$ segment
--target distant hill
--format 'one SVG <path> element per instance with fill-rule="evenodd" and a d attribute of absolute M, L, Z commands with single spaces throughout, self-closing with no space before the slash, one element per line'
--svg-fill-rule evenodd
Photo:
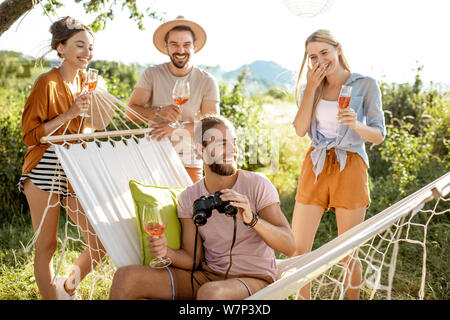
<path fill-rule="evenodd" d="M 199 65 L 202 69 L 206 70 L 215 77 L 219 81 L 225 81 L 231 84 L 236 83 L 238 75 L 242 72 L 245 66 L 248 66 L 249 70 L 249 78 L 246 83 L 246 88 L 249 93 L 262 92 L 274 87 L 282 89 L 291 90 L 294 88 L 297 74 L 294 71 L 284 68 L 275 62 L 271 61 L 264 61 L 258 60 L 250 64 L 242 66 L 232 71 L 224 71 L 219 65 L 215 66 L 211 66 Z M 136 65 L 140 74 L 151 64 L 151 63 L 150 64 Z M 49 60 L 51 66 L 56 66 L 61 64 L 60 60 Z"/>
<path fill-rule="evenodd" d="M 261 92 L 273 87 L 282 89 L 291 90 L 294 88 L 297 74 L 294 71 L 284 68 L 275 62 L 271 61 L 264 61 L 258 60 L 248 65 L 249 73 L 249 79 L 246 86 L 247 90 L 251 93 L 257 92 Z M 232 71 L 226 72 L 219 67 L 221 66 L 199 66 L 201 67 L 209 72 L 213 75 L 220 81 L 226 81 L 233 84 L 237 81 L 237 77 L 243 70 L 246 65 L 244 65 Z"/>

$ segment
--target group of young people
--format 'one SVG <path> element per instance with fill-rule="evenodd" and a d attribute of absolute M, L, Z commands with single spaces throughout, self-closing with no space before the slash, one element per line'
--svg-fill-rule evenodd
<path fill-rule="evenodd" d="M 379 87 L 374 79 L 352 72 L 344 56 L 342 45 L 326 30 L 318 30 L 306 39 L 304 56 L 296 87 L 298 111 L 293 117 L 293 125 L 300 138 L 309 135 L 311 144 L 300 172 L 291 227 L 280 207 L 280 201 L 276 188 L 264 175 L 237 169 L 237 137 L 232 123 L 220 116 L 218 84 L 214 77 L 193 64 L 190 58 L 206 44 L 206 33 L 200 25 L 181 16 L 160 25 L 153 34 L 153 43 L 158 50 L 169 57 L 171 61 L 149 67 L 143 72 L 130 97 L 128 117 L 136 121 L 148 120 L 153 130 L 150 134 L 156 140 L 169 138 L 194 184 L 180 194 L 177 211 L 182 228 L 181 249 L 169 249 L 165 235 L 149 237 L 149 250 L 154 257 L 170 257 L 172 264 L 160 270 L 139 264 L 118 268 L 114 276 L 110 293 L 110 299 L 244 299 L 277 280 L 274 249 L 290 257 L 311 252 L 314 238 L 323 213 L 330 208 L 335 212 L 339 235 L 362 222 L 370 202 L 367 177 L 369 163 L 364 142 L 381 143 L 386 134 Z M 74 299 L 80 282 L 104 256 L 105 250 L 83 213 L 81 206 L 63 171 L 58 176 L 58 181 L 54 182 L 54 170 L 60 166 L 52 145 L 40 143 L 40 139 L 49 134 L 75 134 L 90 124 L 81 120 L 80 114 L 88 111 L 89 95 L 83 92 L 84 80 L 79 71 L 86 68 L 93 57 L 94 36 L 90 28 L 70 16 L 51 24 L 52 48 L 62 60 L 61 65 L 38 77 L 25 104 L 22 121 L 23 141 L 28 147 L 19 184 L 28 201 L 34 230 L 40 229 L 36 244 L 34 267 L 36 281 L 43 299 Z M 52 258 L 56 250 L 60 199 L 66 207 L 69 216 L 80 228 L 87 243 L 92 244 L 78 257 L 68 277 L 58 276 L 53 283 Z M 231 267 L 228 271 L 234 224 L 232 218 L 214 211 L 206 224 L 199 227 L 196 240 L 196 227 L 192 218 L 192 205 L 196 199 L 221 191 L 221 201 L 229 201 L 238 211 Z M 344 259 L 350 275 L 347 280 L 349 299 L 358 299 L 361 279 L 361 265 L 355 253 Z M 173 103 L 172 92 L 175 80 L 188 80 L 191 90 L 189 100 L 182 109 Z M 353 87 L 350 108 L 339 110 L 337 101 L 342 85 Z M 310 289 L 308 284 L 299 291 L 299 299 L 310 299 Z M 190 280 L 195 243 L 197 252 L 192 287 Z M 169 123 L 181 119 L 184 129 L 174 128 Z M 306 86 L 300 81 L 306 68 Z"/>

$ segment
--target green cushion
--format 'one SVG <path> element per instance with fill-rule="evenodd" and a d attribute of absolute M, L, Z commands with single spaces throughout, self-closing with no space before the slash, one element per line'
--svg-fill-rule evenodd
<path fill-rule="evenodd" d="M 141 263 L 144 265 L 148 265 L 153 256 L 149 252 L 147 235 L 142 224 L 142 213 L 145 205 L 146 210 L 150 208 L 152 209 L 164 211 L 167 217 L 167 225 L 164 234 L 168 241 L 168 246 L 173 249 L 179 249 L 181 245 L 181 226 L 177 214 L 177 199 L 179 195 L 186 187 L 169 188 L 167 187 L 152 186 L 144 185 L 136 181 L 130 180 L 129 185 L 135 207 L 141 250 Z"/>

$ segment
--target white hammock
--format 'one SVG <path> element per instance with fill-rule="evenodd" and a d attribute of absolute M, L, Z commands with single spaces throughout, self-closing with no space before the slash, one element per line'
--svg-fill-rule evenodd
<path fill-rule="evenodd" d="M 146 137 L 137 140 L 131 139 L 125 141 L 114 142 L 110 140 L 106 142 L 91 142 L 83 144 L 72 144 L 69 148 L 59 145 L 55 145 L 56 152 L 63 168 L 70 181 L 75 192 L 91 224 L 116 267 L 140 263 L 140 245 L 134 206 L 129 186 L 129 180 L 135 180 L 147 185 L 166 186 L 171 187 L 188 186 L 192 183 L 177 154 L 168 139 L 158 142 Z"/>

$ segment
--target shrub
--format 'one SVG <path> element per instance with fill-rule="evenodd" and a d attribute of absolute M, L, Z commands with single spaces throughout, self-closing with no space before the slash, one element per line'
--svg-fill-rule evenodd
<path fill-rule="evenodd" d="M 270 156 L 276 151 L 270 138 L 270 131 L 264 128 L 262 114 L 262 101 L 256 98 L 249 97 L 246 91 L 246 81 L 248 81 L 248 66 L 238 75 L 237 83 L 231 88 L 226 82 L 219 83 L 220 97 L 220 113 L 234 124 L 238 136 L 239 156 L 238 162 L 241 169 L 253 171 L 259 171 L 266 167 L 270 162 Z"/>
<path fill-rule="evenodd" d="M 383 95 L 383 106 L 386 116 L 387 135 L 384 143 L 379 146 L 368 148 L 368 153 L 371 165 L 369 172 L 371 183 L 371 190 L 372 204 L 369 211 L 374 214 L 382 210 L 441 176 L 450 169 L 450 107 L 449 93 L 439 91 L 432 86 L 425 90 L 420 79 L 421 68 L 418 68 L 415 82 L 411 85 L 407 83 L 399 85 L 382 83 L 380 87 Z"/>
<path fill-rule="evenodd" d="M 21 212 L 25 202 L 20 200 L 20 194 L 16 186 L 21 174 L 21 168 L 26 149 L 22 142 L 21 121 L 21 114 L 26 98 L 25 93 L 18 91 L 12 91 L 1 88 L 0 91 L 0 221 L 4 218 L 11 218 Z"/>

